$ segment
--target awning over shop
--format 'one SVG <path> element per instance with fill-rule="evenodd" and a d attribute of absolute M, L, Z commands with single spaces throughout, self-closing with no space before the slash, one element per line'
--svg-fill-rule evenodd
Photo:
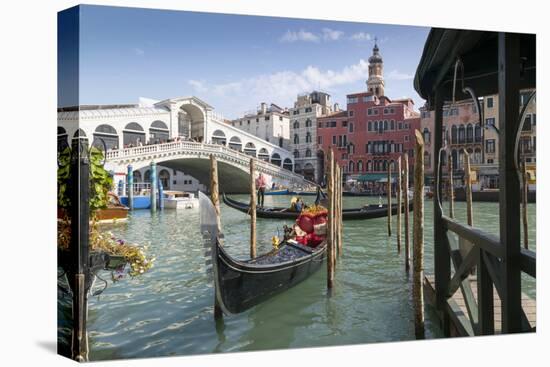
<path fill-rule="evenodd" d="M 367 173 L 358 177 L 357 180 L 361 182 L 387 182 L 387 173 Z M 395 181 L 396 174 L 392 174 L 392 182 L 396 182 Z"/>

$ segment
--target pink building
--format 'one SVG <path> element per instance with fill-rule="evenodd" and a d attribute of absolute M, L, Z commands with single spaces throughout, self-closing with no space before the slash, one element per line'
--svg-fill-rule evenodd
<path fill-rule="evenodd" d="M 375 44 L 372 55 L 369 59 L 369 78 L 367 82 L 368 91 L 347 95 L 347 110 L 331 114 L 324 117 L 318 118 L 318 147 L 327 153 L 330 146 L 334 147 L 338 162 L 342 167 L 347 179 L 351 178 L 374 182 L 382 179 L 387 172 L 388 165 L 393 165 L 399 157 L 406 151 L 409 155 L 409 162 L 412 169 L 414 144 L 414 129 L 420 129 L 420 114 L 414 110 L 414 102 L 409 98 L 392 100 L 384 95 L 384 86 L 382 68 L 382 59 Z"/>

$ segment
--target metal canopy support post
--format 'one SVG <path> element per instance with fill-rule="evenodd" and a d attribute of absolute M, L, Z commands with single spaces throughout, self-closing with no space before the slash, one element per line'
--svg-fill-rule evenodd
<path fill-rule="evenodd" d="M 88 345 L 86 325 L 87 321 L 87 279 L 89 275 L 88 267 L 89 249 L 89 178 L 90 164 L 88 156 L 87 139 L 78 138 L 73 140 L 71 163 L 71 226 L 70 250 L 72 254 L 70 268 L 75 270 L 70 272 L 70 278 L 74 277 L 72 283 L 73 296 L 72 301 L 72 317 L 73 321 L 71 350 L 73 359 L 77 361 L 88 361 Z"/>
<path fill-rule="evenodd" d="M 445 336 L 450 336 L 450 321 L 448 313 L 445 312 L 446 308 L 447 292 L 449 287 L 450 277 L 450 253 L 447 245 L 446 230 L 443 223 L 442 212 L 439 203 L 439 196 L 442 192 L 442 180 L 439 170 L 436 175 L 435 189 L 437 194 L 433 201 L 434 225 L 434 266 L 436 301 L 437 307 L 442 316 L 443 323 L 442 328 L 444 332 Z M 441 91 L 438 87 L 435 94 L 435 101 L 434 146 L 434 167 L 438 168 L 440 164 L 440 150 L 442 145 L 443 107 L 443 100 Z"/>
<path fill-rule="evenodd" d="M 514 164 L 515 137 L 518 129 L 519 101 L 520 63 L 520 34 L 500 32 L 498 36 L 498 65 L 499 113 L 499 170 L 500 180 L 499 187 L 500 240 L 504 250 L 503 259 L 503 292 L 501 296 L 502 306 L 502 333 L 515 333 L 521 331 L 521 281 L 520 256 L 520 189 L 519 181 Z"/>

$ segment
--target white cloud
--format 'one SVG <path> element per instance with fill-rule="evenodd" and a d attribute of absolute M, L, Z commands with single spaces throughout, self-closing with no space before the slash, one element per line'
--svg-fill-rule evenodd
<path fill-rule="evenodd" d="M 335 41 L 340 39 L 344 34 L 344 32 L 343 31 L 335 30 L 328 28 L 324 28 L 322 29 L 323 35 L 323 39 L 326 41 Z"/>
<path fill-rule="evenodd" d="M 361 59 L 355 64 L 346 66 L 338 70 L 322 70 L 315 66 L 309 66 L 300 71 L 281 71 L 269 74 L 263 74 L 226 83 L 209 85 L 195 80 L 187 81 L 197 92 L 199 88 L 210 93 L 213 99 L 219 99 L 232 106 L 236 109 L 232 111 L 224 110 L 230 114 L 249 109 L 259 102 L 263 101 L 276 103 L 283 106 L 291 106 L 298 94 L 316 89 L 329 90 L 337 87 L 351 84 L 362 80 L 366 80 L 368 76 L 368 61 Z"/>
<path fill-rule="evenodd" d="M 389 74 L 388 72 L 386 79 L 393 80 L 409 80 L 414 78 L 414 74 L 411 74 L 400 72 L 397 70 L 392 70 Z"/>
<path fill-rule="evenodd" d="M 143 49 L 139 48 L 134 48 L 133 50 L 135 54 L 139 56 L 143 56 L 145 53 L 145 51 Z"/>
<path fill-rule="evenodd" d="M 189 80 L 188 83 L 189 85 L 193 87 L 193 88 L 196 92 L 203 93 L 208 91 L 208 89 L 205 85 L 204 82 L 196 80 Z"/>
<path fill-rule="evenodd" d="M 301 28 L 298 32 L 287 30 L 287 32 L 280 38 L 280 42 L 288 42 L 290 43 L 299 41 L 310 42 L 319 42 L 319 36 L 318 36 L 311 32 L 306 31 L 302 29 Z"/>
<path fill-rule="evenodd" d="M 372 35 L 370 33 L 362 32 L 352 34 L 349 38 L 352 40 L 357 41 L 369 41 L 373 39 Z"/>

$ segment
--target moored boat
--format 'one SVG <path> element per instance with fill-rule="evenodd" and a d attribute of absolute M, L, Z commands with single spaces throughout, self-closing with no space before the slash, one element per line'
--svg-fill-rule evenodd
<path fill-rule="evenodd" d="M 361 208 L 343 209 L 342 214 L 342 220 L 357 220 L 378 218 L 387 216 L 388 212 L 387 204 L 370 204 Z M 279 207 L 257 207 L 256 213 L 258 218 L 285 219 L 296 219 L 300 213 L 296 211 L 292 211 L 287 208 Z M 249 205 L 230 198 L 225 194 L 223 194 L 223 202 L 230 207 L 245 213 L 249 213 L 250 209 Z M 397 214 L 397 203 L 392 206 L 392 215 Z M 409 211 L 413 210 L 413 204 L 412 201 L 409 205 Z"/>
<path fill-rule="evenodd" d="M 283 189 L 281 190 L 269 190 L 265 191 L 264 195 L 293 195 L 294 193 L 295 192 L 288 190 L 290 189 Z"/>
<path fill-rule="evenodd" d="M 193 193 L 186 192 L 180 191 L 163 191 L 163 201 L 165 209 L 190 209 L 198 207 L 198 200 Z"/>
<path fill-rule="evenodd" d="M 302 282 L 321 267 L 326 256 L 326 240 L 314 247 L 305 246 L 291 239 L 285 240 L 276 248 L 265 254 L 249 260 L 238 260 L 233 257 L 220 245 L 215 218 L 214 209 L 209 198 L 200 193 L 201 225 L 201 231 L 209 236 L 212 246 L 212 264 L 217 302 L 225 314 L 235 314 L 240 313 Z"/>

